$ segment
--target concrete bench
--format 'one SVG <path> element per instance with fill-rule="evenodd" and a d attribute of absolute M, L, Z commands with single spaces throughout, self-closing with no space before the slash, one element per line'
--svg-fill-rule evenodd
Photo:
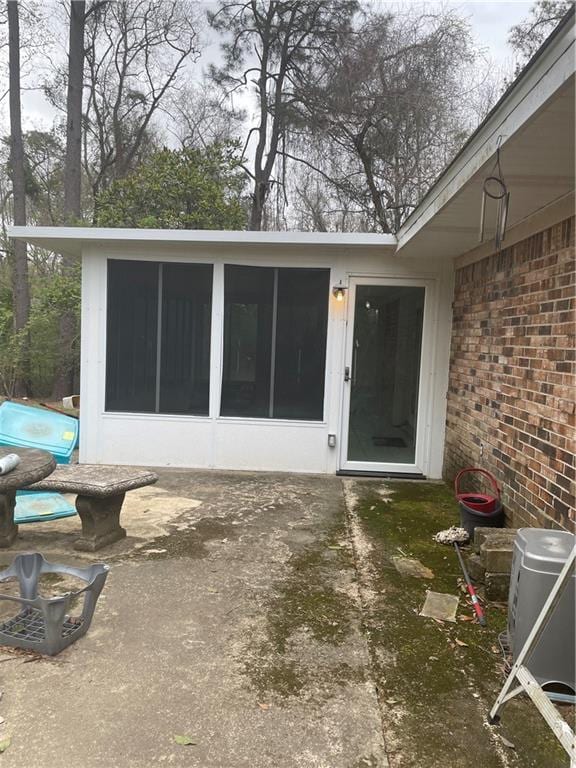
<path fill-rule="evenodd" d="M 46 490 L 77 494 L 76 508 L 82 522 L 82 535 L 74 544 L 75 549 L 83 551 L 95 551 L 126 536 L 126 532 L 119 522 L 120 513 L 126 492 L 138 488 L 156 483 L 159 477 L 150 471 L 132 467 L 103 465 L 59 465 L 51 474 L 42 480 L 27 487 L 27 490 Z"/>

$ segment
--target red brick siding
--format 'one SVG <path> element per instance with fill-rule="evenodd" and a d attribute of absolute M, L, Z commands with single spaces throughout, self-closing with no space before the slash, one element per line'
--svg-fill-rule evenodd
<path fill-rule="evenodd" d="M 576 461 L 575 420 L 575 321 L 576 317 L 574 236 L 575 219 L 571 218 L 456 272 L 444 466 L 445 477 L 451 480 L 459 469 L 471 465 L 483 466 L 495 475 L 503 489 L 503 499 L 509 521 L 513 525 L 573 528 L 575 520 L 574 502 Z"/>

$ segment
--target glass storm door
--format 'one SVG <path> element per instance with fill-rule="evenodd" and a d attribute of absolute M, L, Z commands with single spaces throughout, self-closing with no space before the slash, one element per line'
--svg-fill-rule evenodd
<path fill-rule="evenodd" d="M 421 418 L 422 382 L 422 349 L 426 289 L 423 283 L 410 284 L 388 281 L 353 281 L 350 288 L 347 342 L 344 382 L 344 423 L 341 464 L 342 469 L 361 471 L 411 473 L 422 473 Z"/>

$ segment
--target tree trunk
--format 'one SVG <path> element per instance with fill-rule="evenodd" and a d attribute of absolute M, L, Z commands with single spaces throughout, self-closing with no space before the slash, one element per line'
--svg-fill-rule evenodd
<path fill-rule="evenodd" d="M 66 152 L 64 179 L 64 204 L 65 224 L 71 224 L 77 222 L 81 217 L 81 188 L 82 114 L 83 84 L 84 56 L 84 34 L 86 6 L 85 0 L 72 0 L 70 12 L 69 47 L 67 102 L 67 119 Z"/>
<path fill-rule="evenodd" d="M 264 207 L 266 196 L 267 184 L 264 182 L 260 182 L 256 181 L 254 185 L 254 190 L 252 198 L 252 203 L 248 228 L 251 231 L 260 231 L 262 227 L 262 220 Z"/>
<path fill-rule="evenodd" d="M 364 148 L 363 143 L 366 130 L 364 129 L 356 138 L 354 143 L 360 160 L 362 164 L 375 213 L 377 221 L 383 233 L 390 233 L 390 228 L 387 219 L 386 213 L 382 201 L 382 196 L 377 187 L 373 171 L 372 159 Z"/>
<path fill-rule="evenodd" d="M 13 199 L 13 214 L 14 224 L 21 226 L 26 224 L 25 156 L 23 142 L 21 118 L 19 10 L 17 0 L 10 0 L 7 4 L 9 35 L 9 106 L 11 131 L 10 150 L 10 160 L 12 175 Z M 16 379 L 15 395 L 30 394 L 29 369 L 29 341 L 25 330 L 28 323 L 30 307 L 27 254 L 26 242 L 14 241 L 13 252 L 12 276 L 14 327 L 16 333 L 22 332 L 24 337 L 20 346 L 21 354 L 20 374 Z"/>
<path fill-rule="evenodd" d="M 72 0 L 70 11 L 68 71 L 66 152 L 64 176 L 64 223 L 70 225 L 79 223 L 82 214 L 81 199 L 82 106 L 83 96 L 84 46 L 84 34 L 86 11 L 86 4 L 84 0 Z M 60 351 L 56 376 L 53 388 L 53 399 L 61 399 L 64 395 L 72 394 L 75 376 L 76 358 L 74 343 L 77 332 L 77 322 L 75 314 L 70 308 L 65 308 L 60 318 Z M 73 257 L 63 256 L 61 264 L 64 278 L 74 279 L 76 261 Z"/>

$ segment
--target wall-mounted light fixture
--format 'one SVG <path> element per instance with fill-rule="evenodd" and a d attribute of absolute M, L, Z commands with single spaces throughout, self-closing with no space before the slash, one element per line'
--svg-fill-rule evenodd
<path fill-rule="evenodd" d="M 345 291 L 347 290 L 347 286 L 343 285 L 340 279 L 339 283 L 332 288 L 332 292 L 338 302 L 342 302 L 344 299 Z"/>

